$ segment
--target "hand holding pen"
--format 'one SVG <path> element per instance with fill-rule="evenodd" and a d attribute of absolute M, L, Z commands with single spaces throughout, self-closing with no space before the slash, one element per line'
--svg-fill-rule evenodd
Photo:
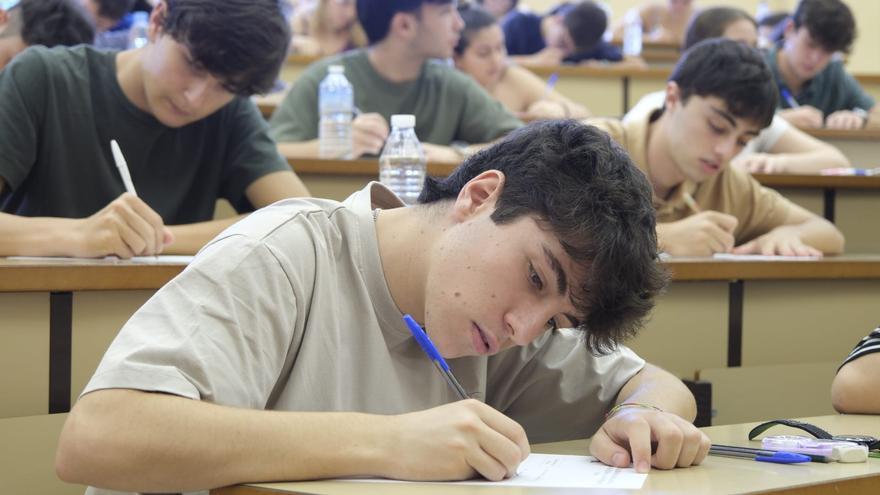
<path fill-rule="evenodd" d="M 459 400 L 429 409 L 401 415 L 394 417 L 395 424 L 390 430 L 393 437 L 390 442 L 397 452 L 392 473 L 388 477 L 399 479 L 426 480 L 455 480 L 472 478 L 476 475 L 490 480 L 497 481 L 514 475 L 518 466 L 531 452 L 525 430 L 513 420 L 487 404 L 474 400 Z M 467 399 L 467 395 L 447 364 L 426 333 L 414 319 L 405 314 L 404 320 L 421 349 L 434 364 L 442 378 L 458 398 Z M 401 448 L 405 449 L 405 455 L 399 454 Z"/>
<path fill-rule="evenodd" d="M 129 170 L 118 144 L 115 140 L 110 143 L 111 153 L 125 191 L 105 207 L 89 217 L 77 220 L 72 232 L 74 239 L 74 256 L 83 257 L 93 257 L 116 256 L 125 259 L 135 256 L 148 256 L 160 254 L 165 245 L 173 241 L 173 236 L 164 225 L 162 218 L 137 196 Z"/>

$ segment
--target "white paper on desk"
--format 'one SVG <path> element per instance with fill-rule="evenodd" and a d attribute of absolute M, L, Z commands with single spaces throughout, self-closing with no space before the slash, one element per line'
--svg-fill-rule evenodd
<path fill-rule="evenodd" d="M 538 454 L 533 453 L 519 465 L 516 477 L 496 482 L 484 480 L 472 480 L 448 482 L 426 482 L 453 485 L 509 486 L 552 488 L 593 488 L 640 489 L 648 475 L 637 473 L 631 468 L 620 469 L 602 464 L 590 456 Z M 382 483 L 417 483 L 405 481 L 371 478 L 343 479 L 339 481 Z"/>
<path fill-rule="evenodd" d="M 823 259 L 818 256 L 794 256 L 772 255 L 740 254 L 722 253 L 715 253 L 713 256 L 714 259 L 725 260 L 756 261 L 806 261 Z"/>
<path fill-rule="evenodd" d="M 80 262 L 87 260 L 102 263 L 113 263 L 123 261 L 130 261 L 135 263 L 144 264 L 189 263 L 193 260 L 194 256 L 178 255 L 161 255 L 157 256 L 152 256 L 134 257 L 128 260 L 123 260 L 114 256 L 110 256 L 103 258 L 97 258 L 93 259 L 87 258 L 61 257 L 18 256 L 13 256 L 6 258 L 10 260 L 32 261 L 53 262 Z"/>

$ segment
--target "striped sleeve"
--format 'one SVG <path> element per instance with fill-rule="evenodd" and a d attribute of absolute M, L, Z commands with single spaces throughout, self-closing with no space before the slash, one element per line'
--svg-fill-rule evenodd
<path fill-rule="evenodd" d="M 878 327 L 860 341 L 846 358 L 841 367 L 854 360 L 865 355 L 873 353 L 880 352 L 880 327 Z"/>

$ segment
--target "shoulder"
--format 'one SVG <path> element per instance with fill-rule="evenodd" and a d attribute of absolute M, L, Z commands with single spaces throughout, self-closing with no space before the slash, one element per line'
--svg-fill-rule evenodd
<path fill-rule="evenodd" d="M 503 29 L 516 29 L 540 23 L 541 19 L 539 15 L 529 12 L 519 11 L 515 11 L 504 17 L 501 24 Z"/>
<path fill-rule="evenodd" d="M 622 146 L 625 146 L 626 129 L 622 121 L 618 119 L 610 117 L 595 117 L 584 120 L 584 123 L 595 127 L 603 131 Z"/>

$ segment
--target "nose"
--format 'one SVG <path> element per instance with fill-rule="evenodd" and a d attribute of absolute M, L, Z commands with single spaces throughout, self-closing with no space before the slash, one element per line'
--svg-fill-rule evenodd
<path fill-rule="evenodd" d="M 456 11 L 454 17 L 454 22 L 453 27 L 455 32 L 458 33 L 462 31 L 464 27 L 464 23 L 463 19 L 456 9 Z"/>
<path fill-rule="evenodd" d="M 508 312 L 505 316 L 505 324 L 509 333 L 509 339 L 517 345 L 522 346 L 527 345 L 544 332 L 547 328 L 547 322 L 554 314 L 536 304 L 534 305 L 525 305 Z"/>
<path fill-rule="evenodd" d="M 190 108 L 196 108 L 200 107 L 208 93 L 209 89 L 209 81 L 206 79 L 198 79 L 191 83 L 184 92 L 184 97 Z"/>
<path fill-rule="evenodd" d="M 724 161 L 732 157 L 733 154 L 736 147 L 737 136 L 733 135 L 732 136 L 719 139 L 716 143 L 714 150 L 718 158 Z"/>

